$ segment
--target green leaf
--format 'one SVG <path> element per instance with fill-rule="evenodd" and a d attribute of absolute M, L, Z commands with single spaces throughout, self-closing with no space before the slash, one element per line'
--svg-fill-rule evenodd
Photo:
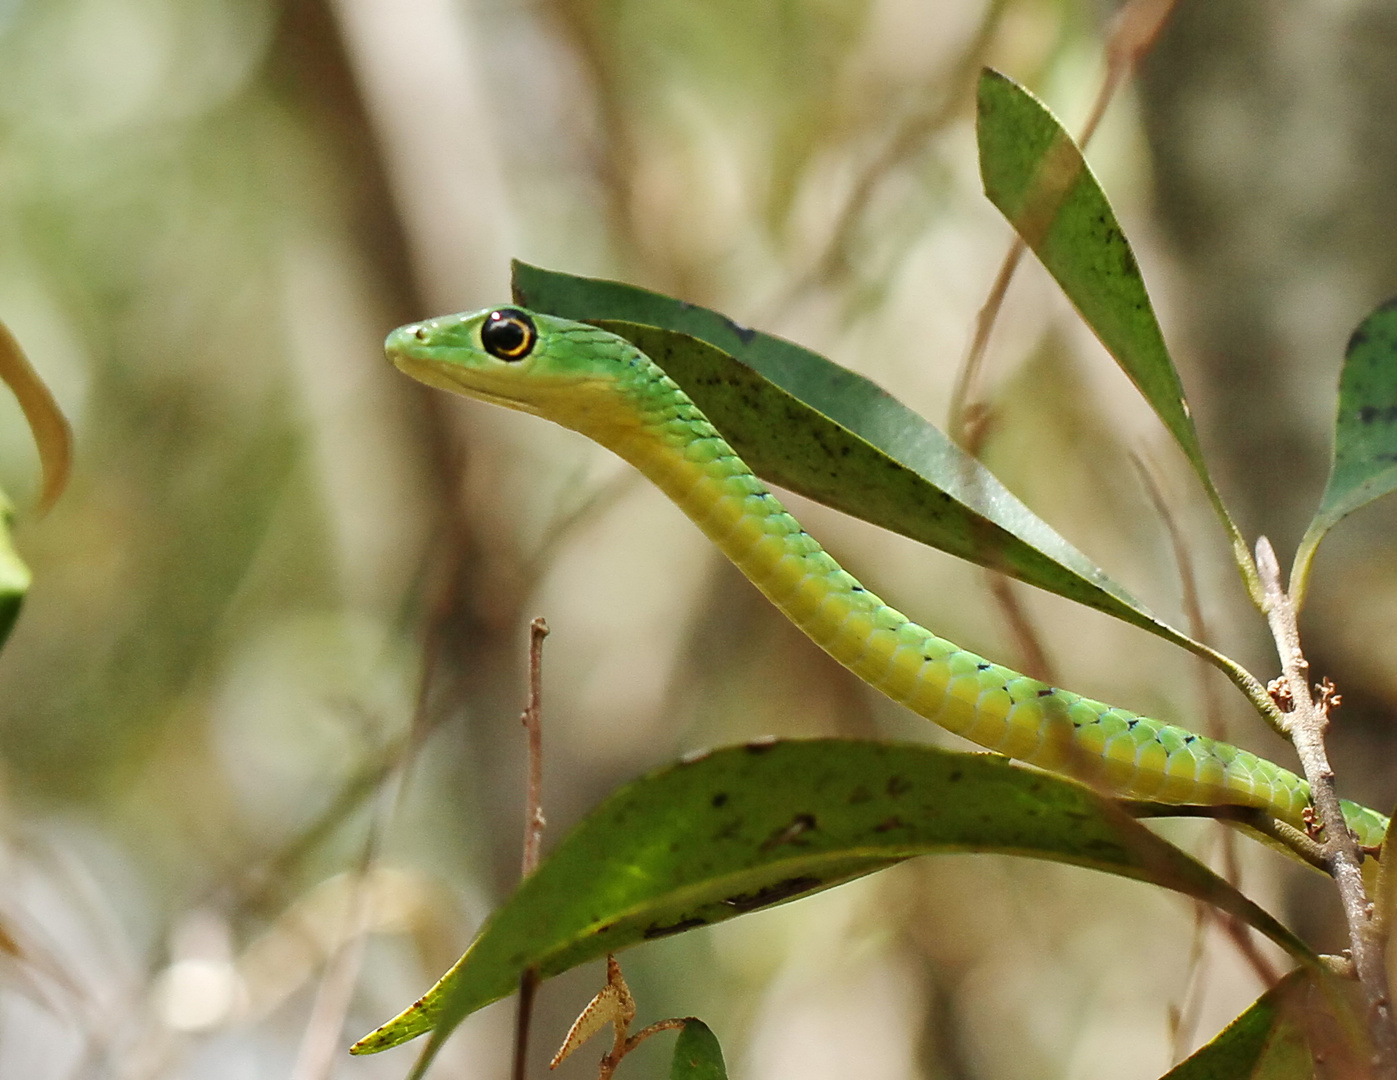
<path fill-rule="evenodd" d="M 670 1080 L 728 1080 L 721 1047 L 717 1038 L 704 1022 L 688 1017 L 676 1043 L 671 1063 Z"/>
<path fill-rule="evenodd" d="M 513 262 L 513 292 L 516 303 L 557 316 L 597 323 L 634 342 L 678 382 L 759 476 L 849 514 L 1082 603 L 1170 640 L 1220 667 L 1263 712 L 1276 711 L 1260 683 L 1236 663 L 1158 619 L 1010 493 L 986 468 L 946 438 L 938 429 L 869 380 L 791 342 L 740 326 L 719 313 L 627 284 L 570 275 Z"/>
<path fill-rule="evenodd" d="M 14 548 L 11 533 L 13 511 L 9 501 L 0 492 L 0 645 L 6 640 L 18 616 L 24 597 L 28 590 L 31 579 L 30 571 Z"/>
<path fill-rule="evenodd" d="M 1291 579 L 1291 593 L 1302 600 L 1314 553 L 1321 539 L 1334 524 L 1356 509 L 1397 489 L 1397 298 L 1379 306 L 1358 325 L 1348 343 L 1341 375 L 1331 471 L 1319 508 L 1301 542 Z"/>
<path fill-rule="evenodd" d="M 1311 977 L 1311 972 L 1299 968 L 1286 976 L 1237 1018 L 1214 1039 L 1166 1074 L 1162 1080 L 1309 1080 L 1314 1074 L 1314 1064 L 1307 1046 L 1297 999 Z"/>
<path fill-rule="evenodd" d="M 651 774 L 618 790 L 576 827 L 485 925 L 468 951 L 423 999 L 352 1047 L 355 1054 L 383 1050 L 436 1028 L 414 1076 L 420 1076 L 440 1044 L 466 1015 L 511 993 L 529 968 L 544 978 L 630 945 L 729 919 L 840 884 L 917 855 L 955 851 L 1002 852 L 1075 864 L 1158 884 L 1213 904 L 1255 927 L 1307 964 L 1315 956 L 1283 926 L 1205 867 L 1135 822 L 1115 804 L 1074 781 L 1019 767 L 996 755 L 960 754 L 925 746 L 847 740 L 819 740 L 754 744 L 723 749 Z"/>
<path fill-rule="evenodd" d="M 1191 463 L 1231 538 L 1238 563 L 1254 595 L 1259 595 L 1254 566 L 1246 543 L 1227 512 L 1209 474 L 1178 373 L 1169 354 L 1134 254 L 1104 193 L 1071 136 L 1045 105 L 1020 85 L 998 71 L 984 69 L 979 83 L 977 132 L 983 190 L 1053 276 L 1090 327 L 1160 417 Z"/>

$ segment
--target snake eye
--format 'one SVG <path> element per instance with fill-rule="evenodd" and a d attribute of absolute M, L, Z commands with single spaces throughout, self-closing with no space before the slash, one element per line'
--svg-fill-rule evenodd
<path fill-rule="evenodd" d="M 510 308 L 491 311 L 483 324 L 480 333 L 482 346 L 489 354 L 507 362 L 520 361 L 529 355 L 537 341 L 537 331 L 531 318 L 521 310 Z"/>

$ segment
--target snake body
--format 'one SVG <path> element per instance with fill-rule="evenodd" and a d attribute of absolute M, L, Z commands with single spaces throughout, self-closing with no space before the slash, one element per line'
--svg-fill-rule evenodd
<path fill-rule="evenodd" d="M 723 553 L 805 634 L 864 681 L 921 716 L 985 748 L 1053 771 L 1070 773 L 1132 797 L 1170 803 L 1253 806 L 1298 829 L 1306 828 L 1309 785 L 1298 775 L 1243 749 L 1048 685 L 961 648 L 893 609 L 840 566 L 750 470 L 682 389 L 636 346 L 599 328 L 513 308 L 500 308 L 415 323 L 392 332 L 385 347 L 399 369 L 428 384 L 541 416 L 585 434 L 635 466 L 691 518 Z M 1384 815 L 1346 801 L 1344 815 L 1362 845 L 1379 846 L 1388 826 Z"/>

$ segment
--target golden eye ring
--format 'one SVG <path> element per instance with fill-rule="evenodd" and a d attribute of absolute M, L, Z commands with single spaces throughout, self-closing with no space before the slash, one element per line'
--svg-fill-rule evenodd
<path fill-rule="evenodd" d="M 526 312 L 513 308 L 505 308 L 490 312 L 481 327 L 480 334 L 482 348 L 491 355 L 506 362 L 517 362 L 526 358 L 532 351 L 537 341 L 537 331 L 533 321 Z"/>

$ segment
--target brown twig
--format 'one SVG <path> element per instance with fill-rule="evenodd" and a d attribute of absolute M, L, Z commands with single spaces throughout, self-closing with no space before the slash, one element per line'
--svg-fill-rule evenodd
<path fill-rule="evenodd" d="M 1211 636 L 1207 621 L 1204 615 L 1190 547 L 1162 490 L 1151 471 L 1140 457 L 1132 453 L 1131 459 L 1169 539 L 1180 582 L 1182 605 L 1191 636 L 1198 641 L 1207 642 Z M 1224 721 L 1221 702 L 1211 675 L 1211 664 L 1196 655 L 1193 669 L 1197 678 L 1198 693 L 1202 703 L 1204 724 L 1207 734 L 1216 739 L 1225 741 L 1228 735 Z M 1222 833 L 1224 876 L 1234 887 L 1240 883 L 1240 868 L 1237 860 L 1235 834 L 1225 829 Z"/>
<path fill-rule="evenodd" d="M 543 764 L 541 712 L 542 646 L 549 631 L 545 618 L 535 617 L 530 624 L 529 689 L 527 705 L 520 718 L 527 735 L 528 769 L 526 796 L 526 819 L 521 876 L 528 877 L 537 868 L 542 834 L 546 823 L 542 811 L 542 768 Z"/>
<path fill-rule="evenodd" d="M 1207 641 L 1210 636 L 1197 587 L 1191 552 L 1163 493 L 1151 472 L 1139 457 L 1132 453 L 1131 458 L 1168 535 L 1179 574 L 1184 611 L 1192 636 L 1198 641 Z M 1210 906 L 1199 904 L 1197 910 L 1200 923 L 1213 918 L 1266 986 L 1274 986 L 1281 976 L 1259 951 L 1250 929 L 1236 917 L 1223 917 Z M 1199 656 L 1193 665 L 1203 705 L 1205 726 L 1209 735 L 1220 740 L 1227 738 L 1220 702 L 1210 677 L 1209 664 Z M 1224 878 L 1235 887 L 1239 886 L 1241 874 L 1237 853 L 1235 832 L 1224 827 L 1220 832 Z"/>
<path fill-rule="evenodd" d="M 1266 614 L 1282 664 L 1283 677 L 1292 707 L 1285 715 L 1287 730 L 1307 779 L 1328 868 L 1337 885 L 1348 930 L 1354 969 L 1368 1003 L 1368 1026 L 1374 1049 L 1373 1071 L 1380 1080 L 1397 1080 L 1397 1028 L 1394 1024 L 1384 965 L 1382 943 L 1378 940 L 1363 883 L 1357 844 L 1345 821 L 1324 742 L 1329 717 L 1312 696 L 1309 667 L 1301 649 L 1294 603 L 1282 587 L 1280 566 L 1269 540 L 1263 536 L 1256 544 L 1256 562 L 1264 594 Z"/>
<path fill-rule="evenodd" d="M 984 572 L 988 589 L 1007 625 L 1017 650 L 1019 666 L 1024 673 L 1040 681 L 1051 684 L 1057 682 L 1057 670 L 1049 656 L 1035 622 L 1024 606 L 1013 581 L 998 570 L 988 568 Z"/>
<path fill-rule="evenodd" d="M 532 969 L 527 969 L 521 977 L 516 1018 L 514 1046 L 511 1073 L 512 1080 L 524 1080 L 526 1072 L 527 1052 L 533 1005 L 538 982 L 537 973 Z"/>
<path fill-rule="evenodd" d="M 667 1030 L 682 1030 L 691 1018 L 670 1018 L 653 1023 L 627 1039 L 621 1047 L 609 1054 L 603 1062 L 603 1070 L 607 1070 L 609 1063 L 609 1071 L 603 1071 L 599 1076 L 599 1080 L 608 1080 L 624 1056 L 633 1050 L 643 1041 L 654 1035 Z"/>
<path fill-rule="evenodd" d="M 526 809 L 521 878 L 528 878 L 539 864 L 542 833 L 546 823 L 542 810 L 542 771 L 543 765 L 541 705 L 542 647 L 549 630 L 544 618 L 536 617 L 530 623 L 529 684 L 527 702 L 520 719 L 526 731 L 527 753 Z M 514 1080 L 525 1080 L 528 1038 L 534 998 L 538 983 L 537 973 L 531 968 L 521 975 L 515 1030 L 515 1041 L 511 1074 Z"/>

